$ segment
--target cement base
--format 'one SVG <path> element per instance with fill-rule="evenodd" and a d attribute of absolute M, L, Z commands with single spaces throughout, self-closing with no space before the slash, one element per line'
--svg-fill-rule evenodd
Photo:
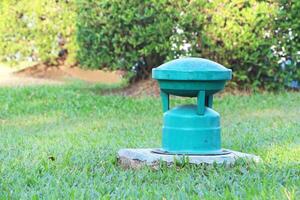
<path fill-rule="evenodd" d="M 223 149 L 231 153 L 224 155 L 215 155 L 211 156 L 203 155 L 168 155 L 155 153 L 151 152 L 155 149 L 146 148 L 144 149 L 140 149 L 120 149 L 118 152 L 118 160 L 121 166 L 125 168 L 131 168 L 136 169 L 141 167 L 145 165 L 151 166 L 155 168 L 158 167 L 160 161 L 163 161 L 170 165 L 173 164 L 174 160 L 182 161 L 183 159 L 188 157 L 187 161 L 188 160 L 190 164 L 211 164 L 215 163 L 220 164 L 226 163 L 227 164 L 234 164 L 236 160 L 240 158 L 248 160 L 251 160 L 255 162 L 259 162 L 261 160 L 260 157 L 250 154 L 243 153 L 231 150 Z"/>

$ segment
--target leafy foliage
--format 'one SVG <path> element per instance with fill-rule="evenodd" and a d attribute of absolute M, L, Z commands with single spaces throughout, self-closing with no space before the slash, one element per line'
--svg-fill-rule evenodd
<path fill-rule="evenodd" d="M 278 14 L 275 20 L 277 25 L 274 31 L 274 35 L 276 38 L 276 43 L 272 47 L 274 58 L 277 60 L 282 72 L 278 78 L 279 79 L 289 85 L 293 80 L 300 82 L 300 25 L 299 21 L 300 17 L 300 1 L 296 0 L 279 0 L 279 7 Z"/>
<path fill-rule="evenodd" d="M 0 6 L 1 6 L 0 19 L 0 60 L 4 61 L 17 62 L 26 60 L 31 61 L 53 62 L 58 55 L 60 50 L 64 48 L 68 50 L 69 54 L 68 58 L 70 62 L 75 60 L 76 49 L 75 18 L 76 20 L 75 1 L 62 1 L 34 0 L 30 1 L 24 0 L 2 0 Z"/>
<path fill-rule="evenodd" d="M 119 0 L 104 0 L 100 1 L 94 0 L 88 1 L 82 0 L 78 0 L 78 42 L 80 49 L 78 53 L 79 60 L 84 66 L 88 66 L 94 68 L 104 67 L 130 69 L 141 57 L 145 59 L 147 64 L 154 67 L 165 61 L 167 57 L 172 58 L 175 56 L 183 53 L 182 45 L 193 37 L 201 30 L 202 20 L 203 18 L 199 11 L 203 3 L 202 0 L 193 1 L 193 3 L 183 0 L 176 1 L 160 0 L 152 0 L 148 1 L 134 0 L 125 1 Z"/>
<path fill-rule="evenodd" d="M 184 56 L 192 56 L 210 58 L 234 70 L 234 80 L 230 82 L 234 87 L 255 89 L 259 88 L 272 89 L 282 88 L 293 80 L 300 81 L 300 33 L 299 16 L 300 3 L 296 0 L 281 0 L 271 1 L 249 0 L 216 0 L 212 1 L 200 0 L 191 1 L 183 0 L 151 0 L 147 1 L 137 0 L 88 0 L 72 0 L 60 1 L 34 0 L 29 2 L 24 0 L 1 0 L 0 5 L 0 60 L 17 62 L 23 60 L 47 62 L 55 62 L 58 55 L 63 49 L 69 52 L 68 62 L 79 61 L 82 67 L 93 68 L 124 69 L 128 71 L 140 61 L 145 61 L 146 69 L 140 70 L 149 72 L 151 68 L 159 65 L 169 60 Z"/>
<path fill-rule="evenodd" d="M 241 87 L 249 87 L 250 84 L 253 88 L 265 86 L 273 86 L 272 83 L 277 73 L 280 73 L 276 64 L 270 55 L 272 53 L 270 47 L 272 46 L 273 40 L 272 30 L 274 26 L 274 19 L 276 15 L 277 5 L 265 1 L 249 0 L 216 0 L 211 3 L 207 12 L 207 19 L 204 31 L 205 37 L 202 55 L 223 64 L 228 67 L 233 69 L 234 75 L 234 83 Z"/>
<path fill-rule="evenodd" d="M 277 42 L 274 32 L 276 28 L 275 18 L 278 14 L 278 5 L 273 2 L 252 0 L 248 1 L 242 0 L 218 0 L 208 3 L 204 1 L 149 1 L 145 2 L 132 0 L 124 2 L 120 0 L 110 1 L 79 1 L 78 31 L 79 53 L 79 60 L 85 66 L 97 68 L 102 67 L 130 69 L 142 56 L 148 65 L 155 67 L 168 60 L 184 56 L 195 56 L 209 58 L 233 69 L 234 73 L 233 85 L 242 88 L 260 88 L 273 89 L 283 86 L 285 72 L 279 67 L 277 59 L 271 47 Z"/>

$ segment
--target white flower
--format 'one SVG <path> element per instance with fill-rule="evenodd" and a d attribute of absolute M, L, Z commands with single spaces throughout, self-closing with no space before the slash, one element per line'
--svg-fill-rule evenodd
<path fill-rule="evenodd" d="M 177 43 L 172 43 L 171 50 L 173 51 L 177 49 Z"/>
<path fill-rule="evenodd" d="M 287 60 L 286 59 L 285 57 L 281 57 L 279 61 L 278 59 L 278 64 L 283 63 Z"/>
<path fill-rule="evenodd" d="M 184 32 L 183 29 L 177 28 L 176 27 L 176 31 L 178 34 L 182 34 Z"/>
<path fill-rule="evenodd" d="M 272 45 L 270 49 L 274 51 L 276 50 L 276 46 L 274 45 Z"/>
<path fill-rule="evenodd" d="M 269 38 L 271 36 L 271 32 L 270 31 L 266 31 L 264 34 L 264 35 L 265 38 Z"/>
<path fill-rule="evenodd" d="M 30 22 L 27 24 L 28 29 L 29 28 L 30 29 L 34 27 L 34 24 Z"/>
<path fill-rule="evenodd" d="M 172 46 L 173 48 L 177 48 L 177 43 L 173 43 Z"/>
<path fill-rule="evenodd" d="M 290 39 L 293 40 L 294 37 L 293 34 L 292 30 L 289 30 L 288 34 Z"/>
<path fill-rule="evenodd" d="M 15 59 L 18 60 L 21 58 L 22 54 L 19 52 L 18 51 L 15 55 Z"/>
<path fill-rule="evenodd" d="M 188 52 L 191 47 L 191 44 L 187 43 L 184 43 L 184 44 L 180 46 L 180 49 L 186 52 Z"/>
<path fill-rule="evenodd" d="M 29 56 L 31 57 L 27 57 L 27 61 L 29 62 L 33 62 L 34 61 L 33 57 Z"/>
<path fill-rule="evenodd" d="M 280 52 L 279 50 L 278 55 L 283 56 L 285 55 L 285 52 L 281 51 Z"/>

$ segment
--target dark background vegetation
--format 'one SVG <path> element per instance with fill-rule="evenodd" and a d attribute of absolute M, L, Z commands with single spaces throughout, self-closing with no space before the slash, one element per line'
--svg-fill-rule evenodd
<path fill-rule="evenodd" d="M 202 0 L 189 1 L 185 0 L 151 0 L 147 1 L 137 0 L 124 1 L 120 0 L 51 0 L 33 0 L 30 4 L 25 0 L 2 0 L 0 4 L 0 59 L 5 62 L 35 61 L 51 63 L 55 62 L 59 54 L 63 52 L 68 54 L 66 62 L 72 63 L 77 62 L 84 68 L 97 69 L 101 68 L 130 70 L 137 62 L 142 60 L 147 71 L 169 60 L 183 56 L 192 56 L 208 58 L 220 63 L 234 71 L 233 87 L 252 89 L 279 89 L 299 81 L 300 73 L 299 67 L 300 55 L 300 11 L 300 2 L 296 0 L 272 0 L 268 1 L 252 0 L 216 0 L 212 1 Z"/>

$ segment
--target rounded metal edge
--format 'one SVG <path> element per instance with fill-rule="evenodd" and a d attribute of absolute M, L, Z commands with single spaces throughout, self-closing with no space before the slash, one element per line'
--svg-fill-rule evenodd
<path fill-rule="evenodd" d="M 150 152 L 153 153 L 163 155 L 177 155 L 194 156 L 216 156 L 227 155 L 233 152 L 223 149 L 222 149 L 220 153 L 203 154 L 187 153 L 174 153 L 170 152 L 160 149 L 155 149 Z"/>

